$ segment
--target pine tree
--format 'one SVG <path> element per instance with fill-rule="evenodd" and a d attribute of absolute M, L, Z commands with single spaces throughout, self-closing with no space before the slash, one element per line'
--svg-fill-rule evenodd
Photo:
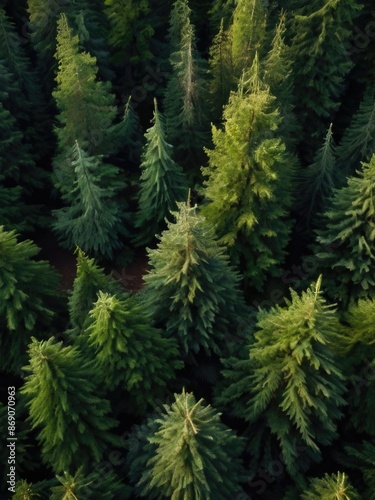
<path fill-rule="evenodd" d="M 115 249 L 121 248 L 120 235 L 128 235 L 123 223 L 126 216 L 124 203 L 120 202 L 119 195 L 126 185 L 122 180 L 116 167 L 108 164 L 103 164 L 99 156 L 89 156 L 80 146 L 77 141 L 71 151 L 71 171 L 62 172 L 62 181 L 63 199 L 68 206 L 52 211 L 56 219 L 53 226 L 65 247 L 72 249 L 77 245 L 85 251 L 96 256 L 112 256 Z M 72 186 L 71 191 L 67 191 L 70 184 Z M 69 179 L 70 175 L 74 179 Z"/>
<path fill-rule="evenodd" d="M 350 37 L 353 24 L 361 9 L 361 5 L 355 0 L 315 0 L 310 2 L 296 12 L 293 21 L 293 31 L 294 35 L 291 47 L 291 57 L 294 61 L 293 70 L 295 105 L 301 128 L 303 134 L 301 144 L 305 160 L 311 164 L 313 152 L 317 150 L 322 139 L 340 104 L 345 78 L 354 65 L 347 53 L 347 48 L 344 42 Z"/>
<path fill-rule="evenodd" d="M 200 151 L 207 140 L 208 119 L 204 108 L 208 95 L 207 85 L 204 76 L 206 72 L 205 63 L 196 50 L 194 28 L 190 21 L 190 10 L 187 6 L 187 0 L 176 0 L 171 15 L 171 22 L 170 37 L 172 49 L 176 46 L 170 57 L 172 72 L 166 88 L 164 104 L 167 130 L 167 140 L 181 150 L 194 156 L 194 151 Z M 177 17 L 181 11 L 184 17 Z"/>
<path fill-rule="evenodd" d="M 365 93 L 363 99 L 357 112 L 355 113 L 349 126 L 345 131 L 337 150 L 338 164 L 344 175 L 352 175 L 360 166 L 360 161 L 368 162 L 375 151 L 375 87 L 370 86 Z"/>
<path fill-rule="evenodd" d="M 339 472 L 336 474 L 327 474 L 322 478 L 316 478 L 310 479 L 309 490 L 305 492 L 300 496 L 301 500 L 355 500 L 359 500 L 361 497 L 350 483 L 346 474 Z"/>
<path fill-rule="evenodd" d="M 29 240 L 21 241 L 15 231 L 5 231 L 3 226 L 0 226 L 0 350 L 1 354 L 0 363 L 3 370 L 9 371 L 19 374 L 20 368 L 25 360 L 25 350 L 30 338 L 31 334 L 40 335 L 44 329 L 50 327 L 53 316 L 54 297 L 58 295 L 58 281 L 57 274 L 46 261 L 36 260 L 36 256 L 40 249 Z"/>
<path fill-rule="evenodd" d="M 234 66 L 232 55 L 231 34 L 230 30 L 224 30 L 224 24 L 222 19 L 219 31 L 215 37 L 210 48 L 209 70 L 211 77 L 209 88 L 211 102 L 212 112 L 215 122 L 220 122 L 222 116 L 223 108 L 228 101 L 231 90 L 235 89 Z"/>
<path fill-rule="evenodd" d="M 336 153 L 331 124 L 327 132 L 323 145 L 316 155 L 313 163 L 308 168 L 303 170 L 301 174 L 301 200 L 299 204 L 303 212 L 304 216 L 308 221 L 319 212 L 323 212 L 326 209 L 328 200 L 332 197 L 334 188 L 339 184 L 339 175 L 336 169 Z"/>
<path fill-rule="evenodd" d="M 114 0 L 104 0 L 106 14 L 110 23 L 109 42 L 112 47 L 117 51 L 115 55 L 114 60 L 118 63 L 124 64 L 126 62 L 139 63 L 143 64 L 152 59 L 153 55 L 150 49 L 150 41 L 155 31 L 147 17 L 150 12 L 149 0 L 134 1 Z"/>
<path fill-rule="evenodd" d="M 205 151 L 209 158 L 209 166 L 201 169 L 206 179 L 203 193 L 207 202 L 202 208 L 202 213 L 213 226 L 220 240 L 228 246 L 233 263 L 239 265 L 247 283 L 260 289 L 263 285 L 267 275 L 276 276 L 280 274 L 279 267 L 285 256 L 285 247 L 289 239 L 290 221 L 285 220 L 291 204 L 290 187 L 294 160 L 286 151 L 285 144 L 275 134 L 280 122 L 278 111 L 274 109 L 275 98 L 269 94 L 269 88 L 262 83 L 259 76 L 259 64 L 256 56 L 248 82 L 241 81 L 236 93 L 232 93 L 228 104 L 224 110 L 224 130 L 212 126 L 214 149 Z"/>
<path fill-rule="evenodd" d="M 102 291 L 106 293 L 117 293 L 121 291 L 119 283 L 109 276 L 104 273 L 104 269 L 98 267 L 93 259 L 86 256 L 84 252 L 79 247 L 76 251 L 77 257 L 77 270 L 68 304 L 69 308 L 69 315 L 72 331 L 76 335 L 82 332 L 87 325 L 88 315 L 93 306 L 94 302 L 96 301 L 98 292 Z"/>
<path fill-rule="evenodd" d="M 203 399 L 197 401 L 192 393 L 187 393 L 183 390 L 182 394 L 175 394 L 175 401 L 170 405 L 164 405 L 164 409 L 155 420 L 156 432 L 147 433 L 153 425 L 149 423 L 146 429 L 137 429 L 137 435 L 144 436 L 144 446 L 140 447 L 134 458 L 131 454 L 129 459 L 130 475 L 133 483 L 138 483 L 136 488 L 142 497 L 153 498 L 169 498 L 190 500 L 201 498 L 227 499 L 241 491 L 239 484 L 242 478 L 242 469 L 239 457 L 241 452 L 242 444 L 233 431 L 220 422 L 220 415 L 209 405 L 204 404 Z M 145 457 L 149 458 L 141 470 L 136 465 Z"/>
<path fill-rule="evenodd" d="M 168 335 L 177 338 L 184 355 L 196 353 L 203 349 L 208 354 L 212 351 L 218 353 L 222 353 L 228 333 L 234 329 L 244 317 L 245 311 L 242 297 L 238 289 L 239 275 L 228 265 L 228 258 L 217 241 L 212 229 L 196 211 L 196 207 L 190 208 L 189 203 L 178 203 L 179 213 L 172 213 L 176 220 L 174 223 L 168 222 L 168 229 L 159 237 L 160 241 L 156 249 L 148 249 L 149 260 L 151 269 L 144 279 L 146 283 L 145 300 L 146 308 L 152 310 L 157 322 L 164 325 Z"/>
<path fill-rule="evenodd" d="M 373 202 L 375 183 L 375 154 L 368 164 L 364 163 L 357 177 L 349 178 L 347 186 L 335 191 L 329 209 L 324 215 L 321 228 L 317 230 L 317 244 L 312 247 L 317 261 L 327 277 L 327 292 L 335 300 L 339 301 L 345 305 L 350 298 L 367 297 L 372 297 L 375 284 L 373 273 L 373 268 L 375 256 L 373 250 L 375 235 L 375 208 Z"/>
<path fill-rule="evenodd" d="M 276 306 L 269 311 L 260 311 L 253 341 L 248 346 L 248 356 L 244 359 L 231 358 L 223 360 L 225 385 L 217 397 L 217 404 L 229 406 L 233 414 L 250 424 L 249 448 L 255 460 L 264 466 L 281 451 L 282 461 L 290 474 L 297 482 L 313 461 L 319 461 L 321 457 L 321 446 L 329 445 L 337 437 L 336 422 L 343 415 L 339 407 L 345 404 L 343 397 L 345 386 L 339 364 L 332 351 L 339 326 L 338 316 L 333 306 L 327 304 L 321 293 L 321 276 L 317 283 L 299 296 L 291 289 L 291 301 L 286 300 L 286 307 Z"/>
<path fill-rule="evenodd" d="M 159 112 L 156 101 L 152 125 L 145 134 L 146 142 L 141 165 L 141 169 L 139 201 L 139 209 L 135 221 L 135 226 L 142 229 L 137 233 L 135 241 L 139 244 L 149 243 L 155 235 L 159 233 L 165 219 L 169 216 L 170 212 L 176 210 L 176 202 L 187 198 L 187 182 L 180 166 L 175 163 L 172 157 L 174 148 L 166 142 L 164 116 Z"/>
<path fill-rule="evenodd" d="M 263 47 L 265 38 L 266 31 L 267 9 L 261 0 L 237 0 L 235 9 L 233 15 L 233 23 L 231 28 L 232 36 L 232 56 L 235 67 L 235 76 L 239 79 L 244 71 L 246 71 L 251 67 L 256 53 Z"/>
<path fill-rule="evenodd" d="M 114 99 L 110 92 L 110 84 L 96 79 L 97 70 L 95 58 L 85 52 L 80 52 L 78 35 L 74 36 L 68 22 L 66 15 L 62 14 L 58 21 L 57 44 L 56 58 L 58 62 L 58 72 L 56 78 L 57 88 L 53 93 L 59 113 L 57 117 L 59 125 L 56 129 L 60 154 L 74 146 L 76 140 L 80 144 L 87 144 L 90 154 L 103 153 L 104 146 L 107 144 L 106 137 L 107 132 L 115 116 L 116 111 L 113 105 Z"/>
<path fill-rule="evenodd" d="M 168 385 L 175 378 L 175 370 L 182 367 L 182 362 L 178 360 L 177 342 L 173 339 L 164 338 L 161 331 L 152 326 L 151 318 L 142 305 L 132 296 L 125 297 L 99 292 L 98 298 L 89 314 L 90 322 L 82 336 L 87 338 L 87 344 L 90 348 L 90 356 L 98 373 L 102 374 L 103 386 L 112 391 L 119 388 L 128 392 L 138 408 L 144 410 L 148 404 L 153 404 L 157 397 L 163 397 Z"/>
<path fill-rule="evenodd" d="M 86 469 L 92 461 L 100 461 L 109 444 L 115 446 L 118 440 L 110 431 L 117 423 L 110 415 L 110 403 L 105 399 L 96 382 L 98 377 L 92 365 L 84 361 L 76 347 L 70 346 L 64 347 L 52 338 L 47 341 L 38 342 L 34 337 L 29 347 L 29 364 L 23 368 L 29 373 L 20 392 L 28 398 L 29 418 L 33 429 L 38 430 L 38 440 L 41 446 L 43 462 L 52 468 L 55 473 L 72 472 L 82 466 Z"/>

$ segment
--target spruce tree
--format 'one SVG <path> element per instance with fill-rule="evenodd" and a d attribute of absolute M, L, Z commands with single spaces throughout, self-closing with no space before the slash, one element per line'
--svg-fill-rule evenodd
<path fill-rule="evenodd" d="M 360 166 L 360 161 L 368 162 L 375 151 L 375 86 L 369 86 L 364 95 L 358 111 L 354 115 L 350 124 L 344 132 L 343 136 L 337 149 L 338 163 L 339 167 L 343 172 L 343 176 L 348 175 L 352 175 Z"/>
<path fill-rule="evenodd" d="M 58 70 L 56 78 L 57 88 L 53 93 L 59 113 L 57 117 L 59 125 L 56 129 L 60 154 L 74 146 L 76 140 L 81 144 L 87 143 L 90 154 L 103 153 L 106 145 L 107 132 L 117 112 L 113 106 L 114 98 L 110 91 L 110 84 L 96 79 L 97 70 L 95 58 L 85 52 L 80 51 L 78 35 L 74 35 L 68 23 L 67 15 L 62 14 L 58 21 L 57 44 L 56 58 L 58 62 Z"/>
<path fill-rule="evenodd" d="M 53 308 L 55 302 L 54 297 L 58 296 L 58 279 L 56 271 L 50 267 L 49 263 L 35 258 L 39 252 L 39 248 L 29 240 L 19 241 L 19 237 L 15 231 L 5 231 L 4 227 L 0 225 L 0 344 L 1 360 L 0 364 L 3 370 L 10 371 L 18 374 L 21 367 L 25 360 L 25 351 L 31 335 L 41 335 L 44 330 L 50 327 L 54 315 Z"/>
<path fill-rule="evenodd" d="M 139 428 L 136 435 L 142 436 L 144 441 L 135 454 L 130 454 L 129 458 L 130 476 L 133 483 L 137 483 L 136 490 L 140 496 L 148 498 L 169 498 L 190 500 L 201 498 L 227 499 L 241 491 L 239 484 L 242 479 L 242 468 L 239 456 L 243 445 L 233 431 L 220 422 L 220 415 L 210 405 L 206 405 L 203 399 L 197 401 L 192 393 L 186 393 L 184 389 L 181 394 L 175 394 L 175 401 L 170 405 L 165 405 L 163 410 L 145 429 Z M 143 461 L 144 467 L 138 467 Z"/>
<path fill-rule="evenodd" d="M 261 0 L 237 0 L 235 9 L 233 15 L 233 22 L 231 27 L 232 37 L 232 55 L 234 63 L 236 77 L 239 79 L 244 71 L 246 71 L 251 67 L 256 53 L 260 51 L 264 45 L 266 31 L 267 9 Z"/>
<path fill-rule="evenodd" d="M 106 275 L 103 269 L 98 267 L 94 260 L 86 255 L 81 249 L 77 248 L 76 252 L 77 256 L 77 269 L 72 290 L 70 294 L 68 303 L 69 315 L 72 331 L 76 335 L 82 332 L 87 323 L 89 311 L 93 308 L 94 303 L 97 299 L 97 295 L 99 291 L 116 294 L 121 291 L 120 284 L 110 276 Z"/>
<path fill-rule="evenodd" d="M 20 392 L 28 398 L 29 418 L 33 428 L 38 431 L 38 440 L 41 446 L 43 462 L 52 468 L 55 473 L 72 472 L 82 466 L 87 469 L 93 461 L 100 461 L 109 445 L 116 446 L 118 440 L 110 431 L 116 425 L 116 421 L 110 417 L 110 406 L 96 382 L 99 378 L 92 365 L 84 361 L 77 347 L 69 346 L 63 347 L 62 343 L 56 343 L 53 338 L 39 343 L 34 337 L 29 347 L 29 364 L 23 368 L 29 373 Z"/>
<path fill-rule="evenodd" d="M 148 404 L 153 404 L 158 396 L 162 398 L 169 384 L 174 378 L 175 370 L 182 367 L 182 362 L 178 361 L 178 354 L 177 343 L 175 339 L 167 339 L 163 337 L 162 331 L 152 326 L 152 320 L 143 307 L 133 296 L 125 297 L 99 292 L 98 298 L 89 314 L 90 320 L 88 325 L 83 334 L 87 345 L 90 349 L 89 353 L 97 372 L 101 374 L 104 387 L 112 391 L 118 388 L 128 391 L 131 397 L 135 402 L 138 409 L 144 410 Z"/>
<path fill-rule="evenodd" d="M 171 14 L 171 24 L 170 37 L 172 49 L 176 46 L 170 57 L 172 72 L 166 88 L 164 103 L 167 132 L 167 140 L 185 153 L 182 157 L 186 157 L 186 153 L 194 155 L 194 151 L 200 151 L 207 140 L 208 121 L 205 109 L 208 93 L 205 77 L 206 70 L 204 61 L 197 52 L 196 47 L 194 28 L 190 20 L 190 10 L 187 6 L 187 0 L 176 0 Z"/>
<path fill-rule="evenodd" d="M 336 474 L 325 474 L 323 478 L 316 478 L 310 479 L 310 483 L 307 491 L 306 491 L 300 496 L 301 500 L 355 500 L 359 500 L 361 497 L 349 482 L 348 477 L 345 473 L 339 472 Z"/>
<path fill-rule="evenodd" d="M 66 170 L 61 176 L 62 182 L 63 199 L 68 206 L 52 211 L 56 220 L 53 226 L 65 247 L 72 249 L 77 245 L 85 251 L 96 256 L 112 256 L 114 250 L 123 247 L 119 235 L 127 235 L 123 220 L 127 217 L 124 204 L 119 197 L 119 193 L 124 189 L 125 185 L 120 176 L 117 168 L 108 164 L 103 164 L 99 156 L 89 156 L 80 146 L 77 141 L 71 150 L 71 162 L 70 171 Z M 72 186 L 69 192 L 68 185 Z"/>
<path fill-rule="evenodd" d="M 225 383 L 216 400 L 216 404 L 227 405 L 233 414 L 249 423 L 249 448 L 256 463 L 264 467 L 273 457 L 281 455 L 287 471 L 297 481 L 302 479 L 301 473 L 305 472 L 312 462 L 321 460 L 321 447 L 331 444 L 337 436 L 337 420 L 342 417 L 341 406 L 345 404 L 343 396 L 345 390 L 344 377 L 333 351 L 339 324 L 338 317 L 333 306 L 327 304 L 322 295 L 321 278 L 300 296 L 291 289 L 291 300 L 286 300 L 286 307 L 276 306 L 267 311 L 260 310 L 253 341 L 247 347 L 248 356 L 243 359 L 235 358 L 223 359 Z"/>
<path fill-rule="evenodd" d="M 313 250 L 320 267 L 327 277 L 327 292 L 334 299 L 345 305 L 350 298 L 367 297 L 373 297 L 375 284 L 373 270 L 375 256 L 373 251 L 375 236 L 375 208 L 373 202 L 375 183 L 375 154 L 369 163 L 363 163 L 362 170 L 358 172 L 358 177 L 349 178 L 347 186 L 335 191 L 329 209 L 324 215 L 321 227 L 317 231 L 317 244 L 313 245 Z"/>
<path fill-rule="evenodd" d="M 323 145 L 317 153 L 312 164 L 301 172 L 301 197 L 299 205 L 303 212 L 305 218 L 310 221 L 312 217 L 326 208 L 328 200 L 332 197 L 334 188 L 339 184 L 339 175 L 336 170 L 336 155 L 335 146 L 331 124 L 327 132 Z"/>
<path fill-rule="evenodd" d="M 122 65 L 127 62 L 144 64 L 148 61 L 152 59 L 153 55 L 150 49 L 150 40 L 154 33 L 154 30 L 147 16 L 150 12 L 149 0 L 134 1 L 114 0 L 104 0 L 106 14 L 110 23 L 109 40 L 110 45 L 116 50 L 114 61 Z"/>
<path fill-rule="evenodd" d="M 322 139 L 339 106 L 344 86 L 344 79 L 354 65 L 347 53 L 347 48 L 343 42 L 350 37 L 353 25 L 361 9 L 361 5 L 355 0 L 314 0 L 299 9 L 294 15 L 292 30 L 294 34 L 291 46 L 291 57 L 294 61 L 293 68 L 294 90 L 296 112 L 301 126 L 302 136 L 301 146 L 304 159 L 311 164 L 313 152 L 317 150 Z"/>
<path fill-rule="evenodd" d="M 139 201 L 139 207 L 135 222 L 135 226 L 140 229 L 136 236 L 135 241 L 139 244 L 149 243 L 155 235 L 160 233 L 164 220 L 169 216 L 170 212 L 176 210 L 176 202 L 186 199 L 187 194 L 186 179 L 180 166 L 175 163 L 172 157 L 174 148 L 166 142 L 164 116 L 158 111 L 156 100 L 152 125 L 145 134 L 146 142 L 141 165 L 141 169 Z"/>
<path fill-rule="evenodd" d="M 256 56 L 247 83 L 242 79 L 237 91 L 232 93 L 228 104 L 224 110 L 224 129 L 212 127 L 214 149 L 206 150 L 209 160 L 208 166 L 202 169 L 205 188 L 203 192 L 207 202 L 202 208 L 202 213 L 214 227 L 220 241 L 228 246 L 232 262 L 239 266 L 248 284 L 261 289 L 268 275 L 275 276 L 280 275 L 280 267 L 285 255 L 285 247 L 288 242 L 291 222 L 286 219 L 291 205 L 291 182 L 294 160 L 286 151 L 285 145 L 277 135 L 276 131 L 280 123 L 279 113 L 275 108 L 275 99 L 269 92 L 269 88 L 260 80 L 258 60 Z"/>
<path fill-rule="evenodd" d="M 168 229 L 162 232 L 157 249 L 148 249 L 149 261 L 151 269 L 144 279 L 146 286 L 144 298 L 146 307 L 152 311 L 157 322 L 164 325 L 168 335 L 177 338 L 184 355 L 196 353 L 203 349 L 208 355 L 212 351 L 218 353 L 223 352 L 227 335 L 244 318 L 245 310 L 243 300 L 238 289 L 239 276 L 229 265 L 223 247 L 218 244 L 212 228 L 197 212 L 196 207 L 190 208 L 189 203 L 178 203 L 179 212 L 172 213 L 176 219 L 175 223 L 168 222 Z"/>

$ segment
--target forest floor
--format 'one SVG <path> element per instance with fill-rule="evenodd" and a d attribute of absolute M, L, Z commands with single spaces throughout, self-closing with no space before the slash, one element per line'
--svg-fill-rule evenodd
<path fill-rule="evenodd" d="M 60 291 L 64 293 L 68 292 L 72 288 L 76 272 L 76 258 L 73 252 L 64 249 L 59 246 L 55 236 L 50 231 L 45 231 L 36 235 L 34 241 L 41 250 L 39 254 L 39 258 L 49 261 L 51 265 L 57 269 L 61 277 L 60 282 Z M 134 292 L 139 291 L 144 285 L 143 276 L 147 273 L 148 267 L 148 259 L 145 252 L 141 249 L 130 264 L 122 268 L 114 266 L 113 269 L 106 267 L 106 271 L 111 274 L 115 279 L 119 280 L 125 289 Z"/>

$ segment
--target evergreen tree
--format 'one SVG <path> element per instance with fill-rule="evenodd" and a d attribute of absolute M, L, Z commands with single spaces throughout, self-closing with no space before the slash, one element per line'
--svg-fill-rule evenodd
<path fill-rule="evenodd" d="M 164 409 L 155 420 L 156 432 L 152 432 L 147 435 L 150 425 L 145 430 L 139 429 L 137 434 L 145 435 L 144 444 L 134 458 L 130 456 L 130 476 L 133 482 L 137 483 L 137 490 L 142 497 L 153 498 L 169 498 L 190 500 L 201 498 L 227 499 L 241 491 L 239 484 L 242 479 L 242 469 L 239 457 L 242 445 L 232 430 L 221 423 L 219 414 L 209 405 L 205 405 L 203 399 L 197 401 L 192 393 L 187 393 L 183 390 L 182 394 L 175 394 L 175 401 L 170 405 L 164 405 Z M 144 457 L 148 459 L 141 471 L 137 465 Z"/>
<path fill-rule="evenodd" d="M 217 398 L 217 404 L 229 405 L 232 413 L 250 424 L 249 448 L 255 460 L 264 465 L 281 451 L 282 460 L 291 476 L 298 481 L 313 461 L 319 461 L 321 457 L 321 447 L 330 444 L 337 437 L 336 422 L 343 415 L 339 407 L 345 404 L 343 375 L 332 351 L 339 325 L 338 317 L 332 305 L 328 305 L 321 294 L 321 276 L 317 283 L 299 296 L 291 289 L 291 301 L 286 300 L 286 307 L 274 306 L 269 312 L 260 310 L 254 340 L 248 346 L 248 357 L 244 359 L 231 358 L 222 361 L 226 369 L 222 372 L 226 380 L 224 389 Z"/>
<path fill-rule="evenodd" d="M 306 169 L 302 170 L 301 189 L 301 199 L 299 204 L 306 219 L 309 221 L 316 213 L 324 211 L 327 205 L 327 202 L 333 194 L 334 187 L 338 185 L 338 174 L 336 171 L 336 155 L 332 129 L 332 123 L 327 132 L 323 145 L 316 155 L 313 163 Z"/>
<path fill-rule="evenodd" d="M 111 391 L 119 387 L 128 391 L 139 409 L 145 409 L 148 404 L 153 404 L 158 396 L 162 398 L 168 385 L 175 375 L 175 370 L 182 367 L 182 363 L 177 360 L 178 353 L 177 342 L 173 339 L 163 338 L 161 331 L 152 326 L 150 317 L 142 306 L 133 296 L 126 297 L 111 295 L 99 291 L 98 298 L 90 312 L 90 322 L 83 335 L 87 338 L 87 344 L 91 349 L 91 354 L 97 373 L 101 373 L 104 386 Z"/>
<path fill-rule="evenodd" d="M 32 333 L 40 335 L 42 331 L 50 326 L 54 314 L 52 308 L 58 292 L 58 281 L 57 274 L 46 261 L 36 260 L 36 256 L 40 249 L 29 240 L 21 241 L 15 231 L 5 231 L 3 226 L 0 226 L 0 353 L 0 364 L 3 370 L 11 371 L 18 374 L 21 366 L 25 360 L 25 350 Z"/>
<path fill-rule="evenodd" d="M 311 164 L 313 152 L 318 149 L 320 141 L 339 106 L 344 86 L 344 79 L 354 65 L 347 53 L 347 48 L 343 42 L 350 37 L 353 24 L 361 9 L 361 5 L 355 0 L 314 0 L 301 8 L 295 13 L 293 21 L 293 37 L 291 49 L 291 57 L 294 61 L 293 68 L 294 91 L 296 110 L 303 134 L 301 144 L 305 160 Z"/>
<path fill-rule="evenodd" d="M 323 222 L 321 228 L 317 230 L 317 243 L 313 249 L 321 269 L 323 269 L 327 278 L 327 292 L 334 300 L 338 300 L 345 305 L 350 298 L 367 297 L 372 297 L 375 284 L 373 273 L 374 257 L 373 249 L 375 237 L 374 207 L 373 200 L 375 185 L 375 154 L 367 165 L 365 162 L 357 177 L 349 178 L 348 185 L 334 192 L 330 208 L 324 215 Z"/>
<path fill-rule="evenodd" d="M 367 487 L 362 498 L 365 498 L 369 500 L 375 500 L 375 475 L 374 471 L 375 461 L 375 444 L 365 441 L 358 446 L 346 446 L 345 450 L 349 455 L 353 456 L 357 460 L 356 467 L 361 471 L 364 480 Z"/>
<path fill-rule="evenodd" d="M 231 28 L 232 36 L 232 55 L 234 63 L 236 77 L 239 79 L 244 71 L 246 71 L 251 67 L 256 53 L 260 51 L 264 45 L 266 31 L 267 9 L 262 0 L 237 0 L 235 9 L 233 15 L 233 23 Z"/>
<path fill-rule="evenodd" d="M 222 19 L 219 31 L 215 37 L 210 48 L 209 70 L 211 77 L 209 88 L 211 102 L 212 112 L 215 122 L 220 122 L 222 117 L 223 107 L 228 102 L 230 91 L 235 88 L 234 67 L 232 55 L 231 36 L 231 31 L 224 30 L 224 24 Z"/>
<path fill-rule="evenodd" d="M 207 178 L 204 183 L 205 187 L 203 192 L 207 202 L 202 208 L 202 213 L 213 226 L 221 241 L 227 245 L 233 262 L 240 266 L 240 270 L 244 275 L 247 283 L 260 289 L 263 285 L 267 275 L 277 276 L 281 273 L 279 267 L 285 255 L 285 247 L 288 242 L 291 222 L 286 220 L 291 203 L 290 188 L 294 160 L 286 152 L 285 145 L 275 132 L 281 122 L 278 111 L 274 109 L 275 98 L 269 94 L 269 88 L 262 83 L 259 77 L 257 56 L 247 82 L 241 81 L 236 93 L 232 93 L 228 104 L 224 110 L 224 130 L 212 126 L 214 149 L 206 151 L 209 158 L 208 167 L 202 168 L 203 175 Z"/>
<path fill-rule="evenodd" d="M 153 55 L 150 49 L 150 40 L 154 33 L 154 30 L 147 16 L 150 12 L 149 0 L 134 1 L 120 0 L 105 0 L 105 12 L 110 23 L 109 40 L 110 45 L 116 50 L 114 60 L 118 63 L 124 64 L 125 62 L 140 63 L 144 64 L 148 61 L 152 59 Z"/>
<path fill-rule="evenodd" d="M 165 123 L 163 115 L 158 110 L 156 100 L 152 125 L 145 134 L 146 144 L 141 165 L 142 174 L 140 178 L 139 209 L 135 221 L 135 226 L 142 229 L 137 233 L 135 241 L 139 244 L 149 243 L 160 230 L 164 221 L 171 211 L 176 210 L 176 202 L 185 199 L 187 195 L 186 180 L 182 169 L 172 159 L 173 147 L 165 141 Z"/>
<path fill-rule="evenodd" d="M 113 105 L 114 98 L 110 93 L 110 84 L 96 79 L 97 70 L 95 58 L 85 52 L 80 52 L 78 35 L 74 36 L 68 22 L 66 15 L 62 14 L 58 21 L 57 44 L 56 58 L 58 62 L 58 72 L 56 78 L 57 88 L 53 93 L 59 113 L 57 117 L 59 124 L 56 130 L 58 140 L 59 152 L 62 153 L 69 148 L 73 147 L 77 140 L 79 144 L 87 143 L 90 154 L 102 153 L 106 142 L 106 134 L 115 116 L 116 111 Z"/>
<path fill-rule="evenodd" d="M 309 490 L 305 492 L 300 496 L 301 500 L 358 500 L 361 498 L 357 491 L 352 486 L 349 482 L 346 474 L 339 472 L 336 474 L 327 474 L 322 478 L 314 478 L 310 480 Z"/>
<path fill-rule="evenodd" d="M 112 256 L 114 250 L 121 247 L 120 235 L 127 235 L 126 229 L 123 224 L 126 217 L 124 205 L 117 196 L 124 189 L 125 185 L 122 181 L 117 168 L 108 164 L 103 164 L 99 156 L 89 156 L 77 142 L 71 150 L 71 168 L 74 172 L 63 173 L 62 181 L 63 199 L 69 206 L 52 211 L 55 218 L 54 228 L 65 246 L 71 249 L 77 245 L 86 252 L 92 253 L 97 256 Z M 73 174 L 73 179 L 65 179 Z M 73 187 L 68 192 L 69 183 Z"/>
<path fill-rule="evenodd" d="M 61 343 L 56 343 L 53 338 L 39 343 L 34 337 L 29 347 L 29 364 L 23 368 L 29 373 L 20 392 L 28 398 L 29 418 L 33 429 L 38 429 L 38 440 L 41 446 L 43 462 L 52 468 L 55 473 L 72 472 L 82 466 L 86 469 L 92 461 L 100 461 L 109 444 L 115 446 L 119 440 L 109 431 L 116 425 L 116 421 L 110 417 L 110 406 L 95 381 L 98 377 L 92 365 L 84 361 L 76 347 L 71 346 L 63 347 Z"/>
<path fill-rule="evenodd" d="M 212 229 L 196 211 L 196 207 L 191 208 L 185 203 L 178 203 L 179 213 L 172 213 L 176 219 L 175 223 L 168 222 L 168 229 L 162 233 L 157 249 L 148 249 L 149 260 L 151 269 L 144 279 L 146 283 L 145 300 L 147 309 L 153 311 L 156 321 L 164 325 L 169 336 L 177 337 L 184 355 L 196 353 L 203 349 L 208 354 L 212 351 L 222 354 L 226 337 L 244 317 L 245 311 L 242 297 L 238 289 L 238 275 L 229 265 L 223 249 L 218 243 Z"/>
<path fill-rule="evenodd" d="M 80 248 L 76 249 L 77 259 L 77 270 L 68 304 L 69 308 L 69 316 L 72 329 L 72 333 L 78 334 L 82 332 L 87 323 L 89 311 L 93 308 L 94 301 L 96 301 L 98 292 L 101 291 L 114 294 L 121 291 L 119 283 L 109 276 L 104 273 L 104 269 L 98 267 L 93 259 L 88 258 Z"/>
<path fill-rule="evenodd" d="M 354 115 L 349 126 L 345 131 L 337 150 L 338 164 L 344 175 L 352 175 L 360 166 L 360 161 L 368 162 L 375 151 L 375 88 L 369 87 L 365 94 L 358 110 Z"/>
<path fill-rule="evenodd" d="M 195 150 L 200 151 L 207 139 L 207 133 L 208 121 L 204 107 L 208 96 L 207 85 L 204 76 L 206 71 L 204 62 L 197 52 L 195 39 L 194 28 L 190 21 L 190 10 L 187 6 L 187 0 L 176 0 L 171 15 L 171 24 L 170 37 L 172 49 L 176 46 L 170 57 L 172 72 L 168 82 L 164 101 L 167 132 L 167 140 L 179 149 L 192 155 Z M 181 11 L 184 17 L 177 17 Z M 177 26 L 173 25 L 177 21 Z"/>

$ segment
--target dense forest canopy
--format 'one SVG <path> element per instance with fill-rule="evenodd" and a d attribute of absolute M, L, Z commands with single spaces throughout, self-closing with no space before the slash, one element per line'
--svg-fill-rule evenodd
<path fill-rule="evenodd" d="M 0 0 L 0 360 L 1 498 L 66 500 L 107 499 L 273 499 L 334 500 L 375 499 L 375 378 L 375 12 L 372 0 Z"/>

